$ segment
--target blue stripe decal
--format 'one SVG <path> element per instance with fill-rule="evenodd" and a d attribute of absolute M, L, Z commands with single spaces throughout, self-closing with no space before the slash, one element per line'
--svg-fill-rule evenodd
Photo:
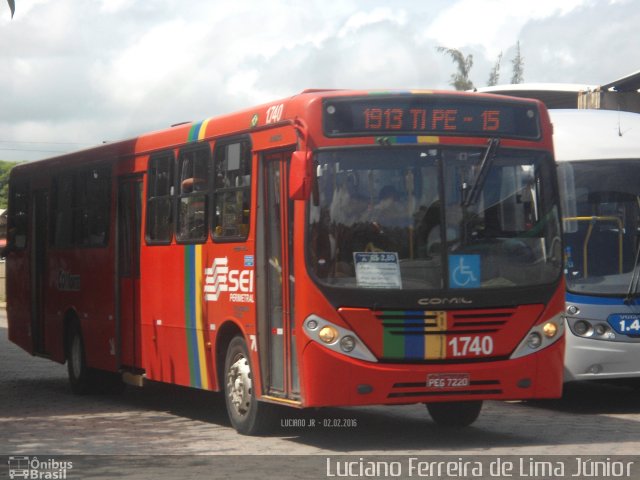
<path fill-rule="evenodd" d="M 616 305 L 621 306 L 625 305 L 624 298 L 622 297 L 616 298 L 608 297 L 604 297 L 589 295 L 578 295 L 571 293 L 567 292 L 566 297 L 566 301 L 572 303 L 584 304 L 599 305 Z"/>
<path fill-rule="evenodd" d="M 187 338 L 191 386 L 201 389 L 200 372 L 201 368 L 198 353 L 198 333 L 196 321 L 195 288 L 197 288 L 195 284 L 195 245 L 185 245 L 185 313 L 187 330 L 186 332 Z"/>
<path fill-rule="evenodd" d="M 203 122 L 202 121 L 193 123 L 189 132 L 188 139 L 189 142 L 194 142 L 198 140 L 199 131 L 201 126 Z"/>
<path fill-rule="evenodd" d="M 425 355 L 425 345 L 424 326 L 423 321 L 419 320 L 406 319 L 404 327 L 405 349 L 405 358 L 415 358 L 424 359 Z M 410 311 L 405 314 L 412 314 Z"/>

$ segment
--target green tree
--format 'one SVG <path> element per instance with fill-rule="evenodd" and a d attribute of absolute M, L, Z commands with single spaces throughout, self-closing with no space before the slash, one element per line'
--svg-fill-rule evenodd
<path fill-rule="evenodd" d="M 524 59 L 521 54 L 519 40 L 516 46 L 516 55 L 512 61 L 513 69 L 511 84 L 519 84 L 524 82 L 524 73 L 523 75 L 524 67 Z"/>
<path fill-rule="evenodd" d="M 8 2 L 9 7 L 11 11 L 11 17 L 13 18 L 15 11 L 15 4 L 14 0 L 7 0 Z"/>
<path fill-rule="evenodd" d="M 16 162 L 2 161 L 0 159 L 0 209 L 6 209 L 8 204 L 8 190 L 9 178 L 10 170 L 17 164 Z"/>
<path fill-rule="evenodd" d="M 494 66 L 490 73 L 489 79 L 487 85 L 489 86 L 493 86 L 498 85 L 500 74 L 500 68 L 502 57 L 502 53 L 501 51 Z"/>
<path fill-rule="evenodd" d="M 473 56 L 470 54 L 465 57 L 460 51 L 456 49 L 439 46 L 436 48 L 438 52 L 448 54 L 457 66 L 459 72 L 452 74 L 450 84 L 457 90 L 470 90 L 474 88 L 473 82 L 469 78 L 469 74 L 473 64 Z"/>

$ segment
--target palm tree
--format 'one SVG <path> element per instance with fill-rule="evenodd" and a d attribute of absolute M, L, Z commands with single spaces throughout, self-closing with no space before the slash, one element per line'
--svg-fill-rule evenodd
<path fill-rule="evenodd" d="M 493 86 L 498 85 L 500 74 L 500 66 L 502 58 L 502 53 L 501 51 L 494 66 L 490 73 L 490 76 L 487 85 L 489 86 Z"/>
<path fill-rule="evenodd" d="M 465 57 L 459 50 L 453 48 L 449 48 L 441 46 L 436 47 L 438 52 L 449 55 L 458 68 L 458 73 L 452 74 L 450 84 L 457 90 L 470 90 L 474 88 L 473 82 L 469 79 L 469 75 L 473 62 L 473 56 L 470 54 Z"/>
<path fill-rule="evenodd" d="M 13 18 L 15 10 L 15 4 L 14 0 L 7 0 L 8 2 L 9 7 L 11 11 L 11 17 Z"/>
<path fill-rule="evenodd" d="M 518 40 L 516 47 L 516 55 L 512 61 L 513 71 L 511 83 L 514 84 L 519 84 L 524 82 L 524 76 L 523 72 L 524 68 L 524 59 L 521 54 L 520 44 Z"/>

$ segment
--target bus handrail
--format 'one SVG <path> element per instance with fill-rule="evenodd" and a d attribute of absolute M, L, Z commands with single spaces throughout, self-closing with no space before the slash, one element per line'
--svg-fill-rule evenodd
<path fill-rule="evenodd" d="M 588 278 L 588 245 L 595 223 L 599 221 L 602 222 L 613 222 L 617 224 L 618 228 L 619 265 L 619 273 L 623 273 L 623 224 L 620 218 L 612 216 L 578 216 L 574 217 L 564 217 L 563 221 L 586 221 L 590 222 L 583 245 L 583 271 L 584 278 Z"/>

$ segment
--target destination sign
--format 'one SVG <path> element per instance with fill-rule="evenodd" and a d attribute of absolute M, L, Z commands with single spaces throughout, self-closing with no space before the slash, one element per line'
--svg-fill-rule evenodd
<path fill-rule="evenodd" d="M 540 137 L 539 117 L 536 105 L 519 103 L 512 101 L 489 101 L 485 99 L 435 95 L 408 95 L 371 96 L 352 98 L 328 99 L 324 101 L 323 125 L 326 136 L 397 135 L 447 135 L 490 136 L 536 139 Z"/>

